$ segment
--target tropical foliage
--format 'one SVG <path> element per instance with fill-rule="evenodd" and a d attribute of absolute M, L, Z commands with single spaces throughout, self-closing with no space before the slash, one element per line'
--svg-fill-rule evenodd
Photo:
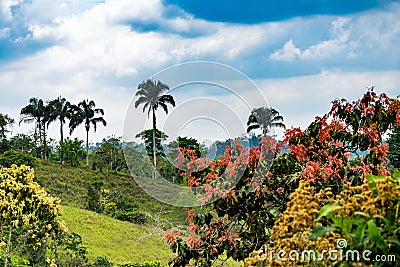
<path fill-rule="evenodd" d="M 102 123 L 105 127 L 107 123 L 102 116 L 95 116 L 98 114 L 104 115 L 104 110 L 99 108 L 95 108 L 96 104 L 93 100 L 84 100 L 77 105 L 71 105 L 71 112 L 72 112 L 69 125 L 71 134 L 80 124 L 84 123 L 85 128 L 86 132 L 86 165 L 89 166 L 89 135 L 90 127 L 92 124 L 95 132 L 97 128 L 97 123 Z"/>
<path fill-rule="evenodd" d="M 66 122 L 66 119 L 68 119 L 72 116 L 71 109 L 71 104 L 64 98 L 60 96 L 56 99 L 53 100 L 48 103 L 50 111 L 49 112 L 48 124 L 52 122 L 53 121 L 58 120 L 60 124 L 60 160 L 62 164 L 64 160 L 64 132 L 63 127 Z"/>
<path fill-rule="evenodd" d="M 247 123 L 248 129 L 247 127 L 247 132 L 249 132 L 255 129 L 260 128 L 262 132 L 263 135 L 266 136 L 266 134 L 270 132 L 271 128 L 276 127 L 285 129 L 286 128 L 284 124 L 283 123 L 283 118 L 276 109 L 272 108 L 262 107 L 258 108 L 255 108 L 251 113 L 248 119 Z"/>
<path fill-rule="evenodd" d="M 396 127 L 392 127 L 391 132 L 389 135 L 389 139 L 387 141 L 388 147 L 389 145 L 388 158 L 389 160 L 391 165 L 395 168 L 400 169 L 400 126 Z"/>
<path fill-rule="evenodd" d="M 20 122 L 29 123 L 35 122 L 34 133 L 34 139 L 39 142 L 40 155 L 42 159 L 47 158 L 46 147 L 46 124 L 48 117 L 48 108 L 42 99 L 35 98 L 31 98 L 28 105 L 21 109 L 21 117 Z"/>
<path fill-rule="evenodd" d="M 157 166 L 156 153 L 157 150 L 156 145 L 156 110 L 160 107 L 168 114 L 168 108 L 167 104 L 172 104 L 170 105 L 175 106 L 175 101 L 172 95 L 164 94 L 164 92 L 169 90 L 169 86 L 159 81 L 155 82 L 150 79 L 146 81 L 139 84 L 136 96 L 139 97 L 135 102 L 135 107 L 136 109 L 139 105 L 143 105 L 143 112 L 147 111 L 149 117 L 152 111 L 153 148 L 152 147 L 153 155 L 153 163 L 155 168 Z M 153 176 L 155 177 L 155 170 L 154 168 Z"/>
<path fill-rule="evenodd" d="M 382 143 L 381 137 L 391 126 L 400 124 L 400 100 L 389 98 L 385 94 L 377 95 L 371 88 L 360 100 L 349 102 L 343 99 L 333 101 L 331 110 L 322 117 L 317 117 L 304 132 L 298 128 L 288 130 L 282 143 L 274 144 L 272 138 L 263 140 L 257 149 L 244 149 L 237 145 L 227 150 L 226 155 L 212 163 L 208 169 L 199 173 L 194 167 L 201 163 L 195 158 L 185 165 L 190 171 L 182 173 L 188 180 L 190 187 L 204 185 L 207 200 L 221 196 L 210 206 L 205 206 L 201 212 L 189 211 L 188 218 L 191 234 L 184 238 L 173 233 L 166 236 L 168 242 L 177 256 L 170 261 L 175 266 L 186 265 L 193 259 L 198 264 L 209 265 L 221 255 L 224 254 L 237 260 L 243 260 L 252 251 L 270 242 L 272 228 L 280 214 L 286 210 L 290 195 L 298 186 L 300 180 L 310 181 L 318 190 L 329 186 L 335 196 L 344 190 L 344 183 L 349 182 L 355 185 L 361 185 L 367 174 L 388 175 L 386 154 L 388 146 Z M 239 175 L 240 179 L 237 184 L 221 184 L 221 176 L 223 181 Z M 355 160 L 351 159 L 352 152 L 363 151 L 367 154 Z M 289 149 L 288 153 L 281 154 L 281 148 Z"/>

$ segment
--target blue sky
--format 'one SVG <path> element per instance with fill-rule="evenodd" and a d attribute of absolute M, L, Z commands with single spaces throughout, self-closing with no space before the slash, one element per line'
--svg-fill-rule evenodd
<path fill-rule="evenodd" d="M 400 95 L 400 2 L 384 0 L 356 0 L 352 1 L 336 0 L 263 1 L 159 0 L 109 0 L 105 1 L 53 0 L 1 0 L 0 5 L 0 112 L 9 114 L 17 120 L 20 109 L 34 96 L 48 100 L 61 95 L 75 103 L 87 98 L 92 99 L 105 110 L 109 127 L 99 127 L 97 133 L 91 135 L 91 141 L 97 141 L 108 135 L 122 135 L 126 111 L 139 83 L 166 68 L 178 64 L 193 61 L 213 61 L 231 66 L 252 79 L 263 93 L 269 105 L 279 110 L 284 117 L 288 127 L 295 126 L 306 127 L 316 116 L 328 111 L 331 99 L 345 97 L 351 99 L 359 97 L 369 86 L 376 86 L 378 92 L 384 91 L 393 96 Z M 217 99 L 235 112 L 242 121 L 248 116 L 247 111 L 239 107 L 241 102 L 224 91 L 215 94 L 214 89 L 191 88 L 175 91 L 178 105 L 199 96 Z M 183 131 L 201 139 L 225 137 L 212 133 L 221 131 L 208 126 L 205 132 L 197 122 Z M 253 106 L 266 104 L 256 96 L 254 87 L 240 91 L 248 99 L 255 98 Z M 14 133 L 29 131 L 33 125 L 15 125 L 13 129 Z M 50 126 L 50 136 L 58 139 L 58 130 L 56 124 Z M 233 124 L 228 113 L 222 124 Z M 137 121 L 145 119 L 141 113 L 137 111 Z M 161 115 L 159 122 L 162 126 L 167 116 Z M 80 128 L 73 136 L 83 136 Z M 200 111 L 208 106 L 197 105 Z M 139 124 L 137 130 L 146 126 Z"/>

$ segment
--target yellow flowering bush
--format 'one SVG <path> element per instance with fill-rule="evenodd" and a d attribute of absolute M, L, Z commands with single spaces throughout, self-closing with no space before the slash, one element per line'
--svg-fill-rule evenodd
<path fill-rule="evenodd" d="M 49 195 L 38 183 L 34 182 L 34 169 L 24 165 L 19 166 L 13 165 L 9 168 L 0 168 L 0 248 L 3 252 L 4 258 L 4 266 L 7 266 L 7 258 L 11 255 L 23 249 L 36 249 L 41 246 L 51 237 L 67 231 L 67 229 L 62 221 L 57 218 L 62 212 L 60 200 Z"/>

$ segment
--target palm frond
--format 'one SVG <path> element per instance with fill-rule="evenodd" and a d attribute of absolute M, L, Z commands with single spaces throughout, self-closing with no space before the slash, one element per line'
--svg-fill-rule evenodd
<path fill-rule="evenodd" d="M 159 98 L 158 102 L 166 103 L 167 104 L 171 104 L 174 108 L 175 106 L 175 101 L 172 95 L 163 95 Z"/>
<path fill-rule="evenodd" d="M 248 125 L 247 131 L 248 133 L 253 130 L 256 129 L 260 128 L 260 125 L 258 124 L 253 124 L 249 126 Z"/>

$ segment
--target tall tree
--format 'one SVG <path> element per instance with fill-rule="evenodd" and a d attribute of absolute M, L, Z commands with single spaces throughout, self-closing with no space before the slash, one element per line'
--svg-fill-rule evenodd
<path fill-rule="evenodd" d="M 9 131 L 8 127 L 14 123 L 14 119 L 10 118 L 7 114 L 4 115 L 0 113 L 0 153 L 2 153 L 7 150 L 9 149 L 9 143 L 7 139 L 6 140 L 6 135 Z"/>
<path fill-rule="evenodd" d="M 89 166 L 89 137 L 90 125 L 93 125 L 95 132 L 97 129 L 97 123 L 101 123 L 105 126 L 107 125 L 105 120 L 102 116 L 104 116 L 104 110 L 99 108 L 95 108 L 95 104 L 93 100 L 84 100 L 77 105 L 71 105 L 71 114 L 69 126 L 70 128 L 70 133 L 72 133 L 80 124 L 84 123 L 86 132 L 86 165 Z M 96 114 L 101 114 L 101 116 L 96 117 Z"/>
<path fill-rule="evenodd" d="M 42 159 L 46 157 L 46 150 L 45 152 L 46 147 L 45 136 L 46 134 L 44 130 L 45 129 L 46 113 L 47 113 L 46 106 L 42 99 L 34 97 L 29 100 L 29 104 L 23 108 L 22 108 L 20 113 L 21 117 L 20 122 L 28 123 L 35 122 L 35 131 L 34 135 L 36 140 L 39 139 L 40 153 Z"/>
<path fill-rule="evenodd" d="M 156 111 L 160 106 L 168 115 L 168 108 L 167 104 L 172 104 L 170 105 L 175 106 L 175 101 L 172 96 L 167 94 L 162 93 L 169 90 L 169 86 L 165 84 L 160 81 L 155 82 L 149 79 L 148 80 L 139 84 L 136 94 L 139 98 L 135 101 L 135 108 L 143 104 L 143 112 L 147 111 L 149 117 L 151 111 L 152 112 L 153 124 L 153 159 L 154 169 L 153 176 L 155 179 L 156 168 L 157 166 L 156 157 Z"/>
<path fill-rule="evenodd" d="M 396 126 L 398 127 L 392 127 L 391 132 L 389 135 L 389 140 L 388 138 L 387 143 L 389 146 L 388 157 L 390 161 L 390 164 L 394 167 L 400 169 L 400 126 Z"/>
<path fill-rule="evenodd" d="M 48 105 L 50 110 L 48 124 L 58 119 L 60 123 L 60 162 L 63 163 L 64 157 L 64 140 L 63 127 L 65 123 L 65 120 L 70 118 L 71 116 L 71 104 L 64 98 L 60 96 L 60 97 L 49 102 Z"/>
<path fill-rule="evenodd" d="M 162 142 L 166 140 L 169 137 L 165 133 L 157 129 L 156 128 L 156 133 L 155 137 L 157 138 L 155 140 L 156 142 L 154 146 L 153 130 L 152 129 L 148 129 L 142 131 L 135 136 L 136 138 L 140 138 L 144 140 L 145 146 L 148 156 L 153 156 L 154 152 L 154 147 L 156 148 L 156 155 L 161 156 L 165 155 L 164 154 L 163 148 L 162 146 Z"/>
<path fill-rule="evenodd" d="M 273 108 L 261 107 L 259 108 L 255 108 L 251 113 L 248 119 L 247 123 L 248 129 L 247 127 L 247 132 L 249 132 L 254 129 L 261 128 L 263 136 L 265 137 L 272 127 L 279 127 L 285 129 L 286 129 L 285 125 L 283 123 L 283 118 L 279 113 L 278 111 Z"/>
<path fill-rule="evenodd" d="M 0 113 L 0 139 L 2 138 L 6 138 L 6 133 L 10 132 L 9 131 L 7 127 L 13 124 L 14 123 L 14 119 L 13 119 L 6 114 L 4 115 Z"/>

